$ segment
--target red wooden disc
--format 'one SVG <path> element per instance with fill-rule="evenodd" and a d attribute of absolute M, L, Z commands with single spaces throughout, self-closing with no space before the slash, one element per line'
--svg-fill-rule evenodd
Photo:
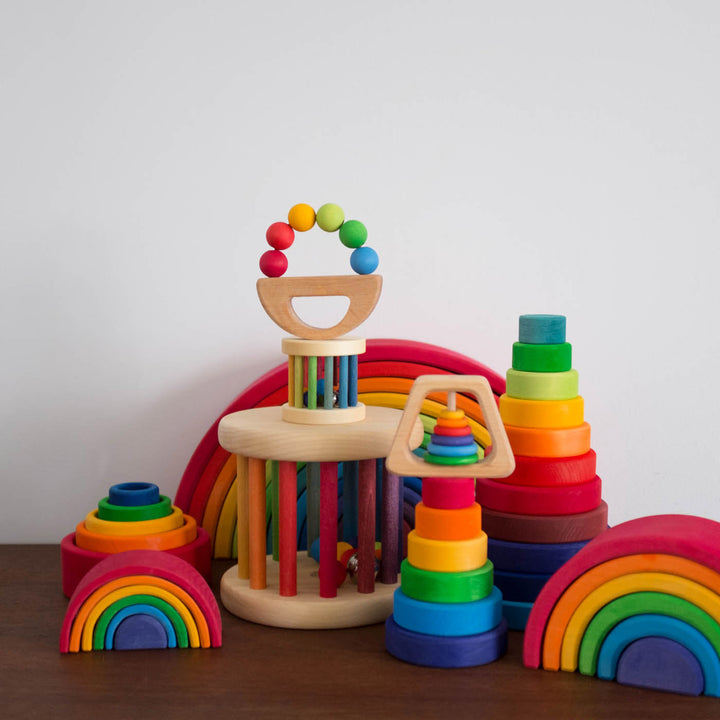
<path fill-rule="evenodd" d="M 554 487 L 540 487 L 512 485 L 486 478 L 478 478 L 476 482 L 476 499 L 481 506 L 503 512 L 509 512 L 528 515 L 570 515 L 589 511 L 598 506 L 601 501 L 601 479 L 597 475 L 589 482 L 580 484 Z"/>
<path fill-rule="evenodd" d="M 514 485 L 547 487 L 578 484 L 588 482 L 596 476 L 596 454 L 593 449 L 580 456 L 561 458 L 553 458 L 522 456 L 515 456 L 515 470 L 511 475 L 501 479 L 501 482 Z"/>
<path fill-rule="evenodd" d="M 468 478 L 426 477 L 422 481 L 422 501 L 428 508 L 449 509 L 459 509 L 471 506 L 475 501 L 475 479 Z"/>
<path fill-rule="evenodd" d="M 452 436 L 468 436 L 472 435 L 472 430 L 469 425 L 462 427 L 452 427 L 436 425 L 433 430 L 433 434 Z"/>

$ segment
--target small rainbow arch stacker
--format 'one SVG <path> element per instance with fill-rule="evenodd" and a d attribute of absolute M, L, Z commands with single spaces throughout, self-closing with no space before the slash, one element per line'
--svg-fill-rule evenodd
<path fill-rule="evenodd" d="M 632 520 L 610 529 L 590 542 L 553 575 L 536 599 L 525 630 L 523 661 L 526 667 L 570 671 L 617 681 L 621 683 L 681 693 L 720 696 L 720 522 L 688 515 L 659 515 Z"/>
<path fill-rule="evenodd" d="M 172 555 L 151 550 L 132 550 L 108 556 L 89 571 L 78 584 L 70 600 L 60 633 L 60 653 L 112 649 L 195 648 L 219 647 L 222 643 L 222 633 L 220 611 L 212 591 L 198 571 L 185 561 Z"/>

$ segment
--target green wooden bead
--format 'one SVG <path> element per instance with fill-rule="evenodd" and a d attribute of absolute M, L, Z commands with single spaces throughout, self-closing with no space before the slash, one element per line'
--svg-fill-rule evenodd
<path fill-rule="evenodd" d="M 431 455 L 430 453 L 426 453 L 424 457 L 425 462 L 440 465 L 467 465 L 479 462 L 479 455 L 476 453 L 470 456 L 462 457 L 454 457 Z"/>
<path fill-rule="evenodd" d="M 339 238 L 343 245 L 349 248 L 357 248 L 363 245 L 366 241 L 368 236 L 368 232 L 364 224 L 357 220 L 348 220 L 339 228 Z"/>

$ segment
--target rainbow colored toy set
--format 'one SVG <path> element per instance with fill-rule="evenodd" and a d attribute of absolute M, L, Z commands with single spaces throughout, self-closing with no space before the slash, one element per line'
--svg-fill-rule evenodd
<path fill-rule="evenodd" d="M 154 648 L 207 648 L 221 645 L 221 614 L 208 582 L 212 557 L 238 559 L 222 578 L 219 597 L 229 613 L 256 623 L 292 628 L 335 628 L 385 622 L 387 652 L 405 662 L 434 667 L 471 667 L 493 662 L 505 653 L 508 629 L 524 630 L 524 666 L 574 672 L 646 688 L 695 695 L 720 696 L 720 523 L 698 517 L 671 514 L 641 518 L 610 528 L 582 397 L 563 315 L 522 315 L 506 377 L 463 355 L 426 343 L 347 337 L 375 309 L 382 287 L 377 253 L 366 245 L 368 230 L 332 203 L 315 209 L 302 203 L 266 230 L 269 249 L 260 258 L 259 300 L 269 317 L 290 335 L 280 342 L 288 361 L 269 371 L 235 398 L 207 432 L 190 459 L 173 502 L 151 483 L 117 484 L 61 543 L 64 593 L 71 597 L 60 637 L 60 652 Z M 284 277 L 295 236 L 317 226 L 351 249 L 350 264 L 355 276 Z M 343 296 L 350 300 L 346 315 L 329 329 L 310 326 L 295 313 L 293 298 Z"/>

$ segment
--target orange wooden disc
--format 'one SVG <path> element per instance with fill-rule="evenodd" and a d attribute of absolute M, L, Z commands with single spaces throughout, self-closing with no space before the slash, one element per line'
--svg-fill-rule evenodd
<path fill-rule="evenodd" d="M 195 519 L 188 515 L 184 515 L 184 524 L 179 528 L 167 532 L 148 535 L 124 536 L 99 534 L 87 530 L 83 521 L 77 524 L 75 542 L 78 547 L 92 551 L 112 554 L 129 550 L 145 549 L 154 550 L 167 550 L 183 546 L 194 541 L 197 536 L 197 525 Z"/>
<path fill-rule="evenodd" d="M 476 503 L 462 509 L 442 509 L 425 506 L 423 502 L 418 502 L 415 508 L 415 529 L 418 536 L 429 539 L 440 540 L 468 540 L 478 536 L 482 530 L 482 511 L 480 506 Z"/>
<path fill-rule="evenodd" d="M 512 449 L 515 455 L 534 457 L 571 457 L 587 453 L 591 448 L 591 429 L 589 423 L 585 422 L 581 425 L 573 428 L 558 429 L 536 428 L 529 428 L 506 425 L 505 429 Z"/>
<path fill-rule="evenodd" d="M 444 427 L 463 428 L 469 425 L 466 417 L 462 418 L 449 418 L 440 416 L 437 420 L 437 425 Z"/>

